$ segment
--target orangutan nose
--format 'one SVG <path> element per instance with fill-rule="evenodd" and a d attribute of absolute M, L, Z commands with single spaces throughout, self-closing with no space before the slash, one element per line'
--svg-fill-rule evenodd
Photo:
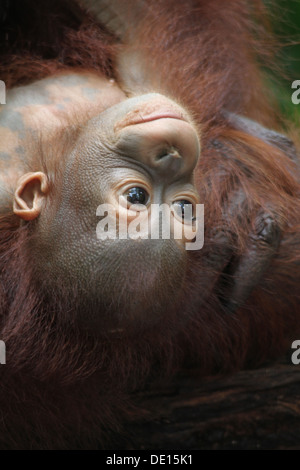
<path fill-rule="evenodd" d="M 200 154 L 200 145 L 197 133 L 193 125 L 185 120 L 174 117 L 165 117 L 166 113 L 162 110 L 153 115 L 152 119 L 127 125 L 120 130 L 118 137 L 117 148 L 123 155 L 134 159 L 140 162 L 157 173 L 168 177 L 181 176 L 187 173 L 192 173 Z"/>

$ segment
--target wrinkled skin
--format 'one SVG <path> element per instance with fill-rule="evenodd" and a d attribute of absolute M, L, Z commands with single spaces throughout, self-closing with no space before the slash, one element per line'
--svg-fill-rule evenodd
<path fill-rule="evenodd" d="M 148 240 L 148 233 L 139 232 L 142 239 L 113 240 L 101 241 L 96 238 L 97 208 L 100 204 L 108 203 L 115 207 L 119 224 L 126 216 L 128 225 L 137 215 L 134 205 L 129 207 L 125 196 L 131 188 L 142 188 L 148 198 L 147 205 L 167 203 L 170 207 L 176 201 L 184 200 L 195 206 L 199 200 L 193 181 L 193 171 L 199 157 L 200 147 L 198 135 L 187 113 L 175 103 L 159 94 L 149 94 L 127 98 L 115 84 L 96 75 L 71 73 L 47 79 L 14 90 L 8 94 L 9 105 L 1 111 L 1 123 L 4 138 L 1 143 L 4 164 L 8 158 L 13 163 L 3 172 L 2 185 L 5 205 L 10 203 L 14 191 L 13 211 L 22 220 L 29 222 L 36 219 L 35 237 L 31 244 L 35 254 L 36 267 L 47 279 L 62 279 L 65 285 L 76 283 L 82 291 L 83 304 L 92 300 L 108 313 L 98 317 L 93 313 L 84 315 L 83 324 L 100 327 L 102 332 L 114 325 L 121 305 L 123 317 L 116 320 L 121 327 L 132 321 L 151 323 L 156 320 L 178 296 L 185 277 L 187 258 L 183 240 Z M 54 148 L 60 153 L 59 166 L 63 174 L 62 182 L 51 190 L 49 179 L 54 167 L 49 154 L 45 156 L 46 174 L 36 166 L 36 152 L 32 150 L 32 139 L 37 140 L 42 148 L 73 120 L 76 120 L 76 141 L 68 141 L 64 149 Z M 126 278 L 132 279 L 132 286 L 128 285 L 131 294 L 117 294 L 119 289 L 127 283 Z M 135 264 L 131 264 L 131 256 L 135 256 Z M 39 171 L 26 172 L 28 167 Z M 119 208 L 119 199 L 124 202 Z"/>
<path fill-rule="evenodd" d="M 147 94 L 128 97 L 113 81 L 88 73 L 70 71 L 11 91 L 8 95 L 8 105 L 2 108 L 0 116 L 2 180 L 2 208 L 12 203 L 14 193 L 14 212 L 21 220 L 30 221 L 37 219 L 36 233 L 32 248 L 36 254 L 36 268 L 50 279 L 63 279 L 65 285 L 75 283 L 82 292 L 83 306 L 92 299 L 95 304 L 90 315 L 85 313 L 83 323 L 102 330 L 111 329 L 115 322 L 121 327 L 132 321 L 154 323 L 178 298 L 186 276 L 187 253 L 184 249 L 184 240 L 97 240 L 95 234 L 97 223 L 96 211 L 99 204 L 108 203 L 114 205 L 119 220 L 126 216 L 128 224 L 138 213 L 133 209 L 117 207 L 119 200 L 131 188 L 143 188 L 149 196 L 149 204 L 160 204 L 183 200 L 195 205 L 200 202 L 193 179 L 193 172 L 200 153 L 201 133 L 197 130 L 187 112 L 169 99 L 159 94 Z M 259 213 L 258 234 L 250 234 L 251 248 L 235 266 L 235 282 L 226 302 L 227 311 L 233 312 L 244 302 L 266 268 L 278 245 L 279 231 L 271 215 Z M 50 155 L 44 157 L 48 175 L 38 166 L 36 151 L 32 151 L 32 140 L 37 140 L 42 148 L 51 142 L 59 154 L 59 166 L 64 175 L 61 182 L 51 191 L 49 180 L 51 172 L 55 172 L 56 159 Z M 230 261 L 230 240 L 224 232 L 220 254 L 206 260 L 212 272 L 218 271 Z M 66 142 L 64 148 L 58 146 L 56 135 L 75 120 L 76 138 Z M 203 300 L 217 279 L 208 276 L 203 294 Z M 241 203 L 244 196 L 238 192 L 235 200 L 231 200 L 232 207 Z M 97 316 L 95 311 L 101 307 L 108 315 Z M 117 294 L 120 286 L 126 286 L 127 293 Z M 117 315 L 122 305 L 122 319 Z M 28 172 L 28 167 L 35 171 Z"/>

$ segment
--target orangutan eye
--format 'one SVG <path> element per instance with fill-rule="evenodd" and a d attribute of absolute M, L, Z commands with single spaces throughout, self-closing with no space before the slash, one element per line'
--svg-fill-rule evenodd
<path fill-rule="evenodd" d="M 188 200 L 183 200 L 185 199 L 181 200 L 178 200 L 173 202 L 173 206 L 175 211 L 178 216 L 182 218 L 185 222 L 195 222 L 194 205 Z"/>
<path fill-rule="evenodd" d="M 140 187 L 133 187 L 128 190 L 126 194 L 128 203 L 131 204 L 137 204 L 146 205 L 149 199 L 149 195 L 146 190 Z"/>

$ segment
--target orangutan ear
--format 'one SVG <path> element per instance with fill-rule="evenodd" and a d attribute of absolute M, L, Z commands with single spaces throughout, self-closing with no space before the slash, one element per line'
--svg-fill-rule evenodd
<path fill-rule="evenodd" d="M 24 175 L 19 179 L 14 196 L 13 209 L 14 213 L 21 218 L 27 221 L 33 220 L 38 217 L 41 211 L 45 197 L 49 189 L 49 184 L 46 175 L 42 172 L 32 172 Z"/>

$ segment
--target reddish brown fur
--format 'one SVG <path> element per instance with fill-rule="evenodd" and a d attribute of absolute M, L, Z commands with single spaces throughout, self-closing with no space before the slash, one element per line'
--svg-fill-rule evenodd
<path fill-rule="evenodd" d="M 119 420 L 130 412 L 128 393 L 144 383 L 145 378 L 176 371 L 186 358 L 197 362 L 201 374 L 232 371 L 245 366 L 256 365 L 285 351 L 300 332 L 299 297 L 300 270 L 299 227 L 300 206 L 296 164 L 275 147 L 230 126 L 221 113 L 224 109 L 247 115 L 267 124 L 272 123 L 254 52 L 258 39 L 252 39 L 255 22 L 251 20 L 244 2 L 218 0 L 190 2 L 156 0 L 151 3 L 151 15 L 141 26 L 138 40 L 148 52 L 154 72 L 159 71 L 157 78 L 158 88 L 185 105 L 192 113 L 202 133 L 202 154 L 196 173 L 197 186 L 206 211 L 206 237 L 203 251 L 190 253 L 191 262 L 186 281 L 185 296 L 178 307 L 165 318 L 160 326 L 123 337 L 93 339 L 72 322 L 72 313 L 77 307 L 76 292 L 57 291 L 46 294 L 36 275 L 28 247 L 32 231 L 32 226 L 19 227 L 11 211 L 0 220 L 1 320 L 1 338 L 7 344 L 7 366 L 1 366 L 2 384 L 0 403 L 5 423 L 0 435 L 1 448 L 95 448 L 108 445 L 110 429 L 118 430 Z M 60 20 L 55 22 L 43 15 L 44 3 L 40 2 L 34 6 L 36 18 L 33 23 L 43 22 L 42 30 L 34 36 L 28 20 L 15 38 L 2 49 L 0 76 L 11 87 L 50 75 L 63 68 L 73 67 L 96 70 L 113 77 L 114 40 L 80 10 L 69 21 L 68 2 L 51 3 L 52 13 Z M 217 276 L 205 263 L 207 254 L 224 248 L 212 237 L 212 231 L 223 230 L 229 233 L 237 256 L 247 250 L 248 234 L 254 223 L 254 218 L 247 219 L 244 208 L 238 207 L 232 216 L 222 220 L 222 208 L 234 191 L 241 186 L 246 194 L 247 214 L 253 215 L 258 208 L 265 207 L 276 217 L 283 232 L 281 247 L 271 266 L 245 306 L 232 316 L 225 316 L 221 303 L 212 290 L 205 303 L 197 307 L 203 295 L 201 287 L 208 275 Z M 226 145 L 228 158 L 224 158 L 220 144 Z M 22 16 L 25 9 L 33 3 L 29 0 L 22 5 Z M 259 14 L 261 6 L 258 0 L 255 4 Z M 265 48 L 260 46 L 261 55 L 265 57 Z"/>
<path fill-rule="evenodd" d="M 112 64 L 115 48 L 112 35 L 96 24 L 94 20 L 72 2 L 71 7 L 68 1 L 61 2 L 57 0 L 52 2 L 51 11 L 45 0 L 33 7 L 31 0 L 25 0 L 20 8 L 18 2 L 11 2 L 11 10 L 10 15 L 0 33 L 1 43 L 0 50 L 1 56 L 0 75 L 8 88 L 43 78 L 70 67 L 96 70 L 108 76 L 113 76 Z"/>

